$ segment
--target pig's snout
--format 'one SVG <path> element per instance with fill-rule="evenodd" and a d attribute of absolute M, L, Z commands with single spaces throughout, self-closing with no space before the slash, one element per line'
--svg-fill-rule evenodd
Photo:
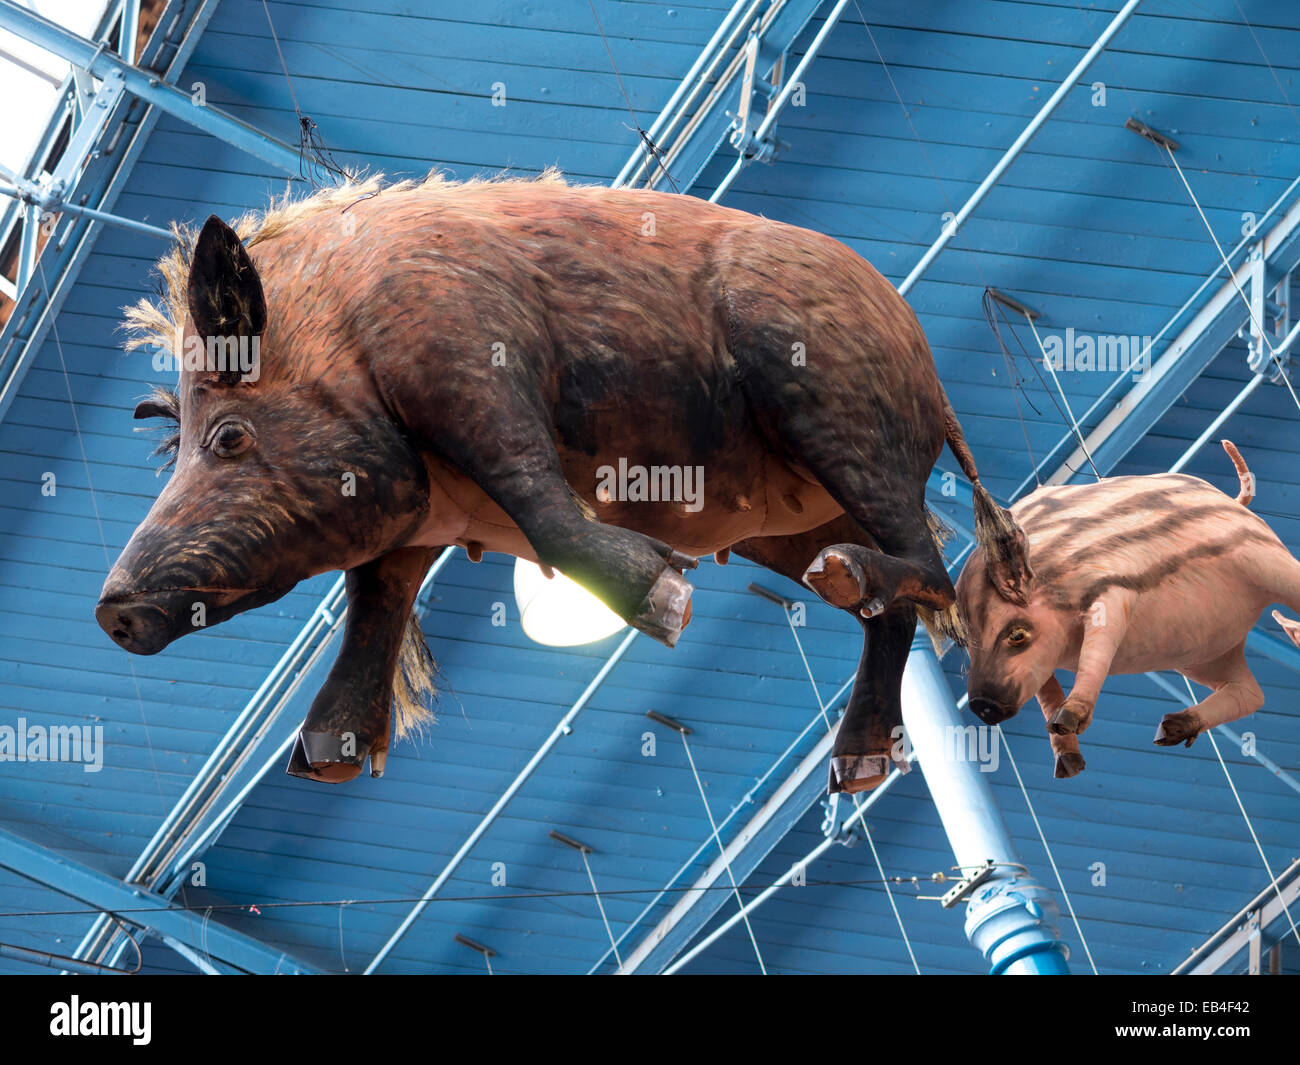
<path fill-rule="evenodd" d="M 175 595 L 164 593 L 129 597 L 114 596 L 102 598 L 96 607 L 95 614 L 97 622 L 114 641 L 129 652 L 145 655 L 157 654 L 172 640 L 174 631 L 175 604 L 168 602 Z"/>
<path fill-rule="evenodd" d="M 992 699 L 981 697 L 970 697 L 968 705 L 971 711 L 983 724 L 994 725 L 1014 717 L 1018 712 L 1018 707 L 1000 703 Z"/>

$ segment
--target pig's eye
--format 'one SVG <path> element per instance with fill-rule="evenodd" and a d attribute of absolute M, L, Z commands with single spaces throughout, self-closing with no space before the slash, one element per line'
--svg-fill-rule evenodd
<path fill-rule="evenodd" d="M 251 431 L 240 422 L 231 421 L 220 425 L 211 437 L 211 450 L 218 456 L 224 458 L 234 457 L 246 451 L 253 441 Z"/>
<path fill-rule="evenodd" d="M 1006 639 L 1009 644 L 1013 646 L 1020 646 L 1025 644 L 1028 640 L 1030 635 L 1027 629 L 1020 627 L 1016 627 L 1008 632 Z"/>

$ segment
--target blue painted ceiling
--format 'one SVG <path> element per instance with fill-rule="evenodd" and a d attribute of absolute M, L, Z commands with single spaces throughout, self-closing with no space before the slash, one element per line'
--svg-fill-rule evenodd
<path fill-rule="evenodd" d="M 1180 140 L 1179 159 L 1224 247 L 1237 244 L 1245 211 L 1262 215 L 1300 170 L 1299 13 L 1291 2 L 1236 3 L 1152 1 L 1144 5 L 910 295 L 989 487 L 1006 498 L 1032 470 L 1006 367 L 980 311 L 986 284 L 1014 294 L 1043 314 L 1039 329 L 1157 335 L 1219 261 L 1175 174 L 1153 146 L 1122 128 L 1132 114 Z M 0 823 L 121 877 L 334 578 L 311 581 L 277 603 L 142 660 L 111 646 L 90 613 L 105 571 L 160 488 L 128 413 L 156 372 L 119 349 L 120 308 L 148 290 L 155 240 L 105 229 L 0 430 L 0 702 L 5 718 L 103 724 L 109 749 L 102 773 L 62 764 L 0 764 Z M 674 652 L 639 638 L 577 723 L 386 962 L 382 971 L 483 972 L 482 958 L 452 940 L 457 932 L 495 948 L 498 972 L 608 972 L 608 940 L 578 854 L 547 838 L 553 828 L 587 843 L 611 927 L 633 945 L 712 859 L 708 822 L 680 740 L 644 717 L 652 709 L 684 721 L 712 812 L 733 833 L 814 744 L 825 726 L 781 609 L 745 590 L 752 579 L 802 599 L 797 588 L 740 562 L 697 570 L 694 622 Z M 562 652 L 532 645 L 516 625 L 508 561 L 491 556 L 478 566 L 459 556 L 438 579 L 424 628 L 448 679 L 436 726 L 393 753 L 385 779 L 329 788 L 271 773 L 206 856 L 206 886 L 183 891 L 183 901 L 331 971 L 359 971 L 580 693 L 618 641 Z M 785 112 L 781 161 L 746 170 L 725 203 L 836 235 L 899 283 L 1108 20 L 1115 3 L 875 0 L 847 13 L 807 77 L 807 105 Z M 629 116 L 587 1 L 388 4 L 386 0 L 278 0 L 269 5 L 296 95 L 339 160 L 402 176 L 440 166 L 457 176 L 558 166 L 574 181 L 609 181 L 635 146 Z M 1209 745 L 1163 751 L 1149 741 L 1170 700 L 1143 678 L 1113 678 L 1085 740 L 1089 769 L 1073 781 L 1052 780 L 1050 750 L 1032 707 L 1006 727 L 1010 747 L 1100 970 L 1167 972 L 1268 881 Z M 754 917 L 768 970 L 783 972 L 913 971 L 867 846 L 839 849 Z M 258 207 L 285 183 L 267 166 L 164 116 L 114 209 L 158 225 Z M 260 2 L 223 0 L 179 84 L 282 139 L 293 140 L 294 111 Z M 642 126 L 658 112 L 727 9 L 719 0 L 597 3 L 608 42 Z M 1300 549 L 1299 414 L 1282 388 L 1267 385 L 1228 426 L 1261 483 L 1256 507 L 1293 549 Z M 919 771 L 906 777 L 867 818 L 887 875 L 925 879 L 953 862 Z M 1249 377 L 1234 343 L 1129 455 L 1121 473 L 1165 469 Z M 80 907 L 10 873 L 0 873 L 0 941 L 69 954 L 93 915 L 7 916 Z M 1254 761 L 1224 751 L 1275 872 L 1300 850 L 1300 798 Z M 983 959 L 964 941 L 960 916 L 897 886 L 899 909 L 922 972 L 980 972 Z M 814 602 L 800 636 L 823 700 L 854 674 L 858 627 Z M 1246 724 L 1276 763 L 1300 769 L 1294 674 L 1257 662 L 1268 704 Z M 1024 799 L 1005 757 L 992 785 L 1026 862 L 1060 896 Z M 1042 460 L 1067 428 L 1024 363 L 1024 432 Z M 822 839 L 815 806 L 744 887 L 750 895 Z M 755 964 L 747 935 L 735 929 L 688 971 L 746 971 Z M 1062 378 L 1075 413 L 1085 412 L 1112 377 L 1078 372 Z M 1214 447 L 1190 467 L 1223 487 L 1235 479 Z M 172 953 L 149 948 L 148 968 L 187 970 Z M 732 161 L 719 156 L 695 192 L 708 192 Z M 1076 972 L 1087 968 L 1077 932 L 1065 921 Z M 956 654 L 945 661 L 955 693 L 964 689 Z M 491 626 L 495 602 L 508 604 L 510 624 Z M 505 83 L 508 106 L 490 106 L 494 82 Z M 57 496 L 40 494 L 43 472 L 58 477 Z M 657 755 L 642 755 L 646 729 L 657 733 Z"/>

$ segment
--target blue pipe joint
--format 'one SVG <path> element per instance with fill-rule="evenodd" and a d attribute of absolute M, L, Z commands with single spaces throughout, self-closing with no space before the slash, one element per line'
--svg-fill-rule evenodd
<path fill-rule="evenodd" d="M 1048 891 L 1030 878 L 1020 875 L 988 881 L 976 889 L 968 904 L 965 925 L 966 937 L 983 953 L 990 965 L 990 975 L 1069 975 L 1067 946 L 1060 941 L 1057 927 L 1059 909 Z"/>

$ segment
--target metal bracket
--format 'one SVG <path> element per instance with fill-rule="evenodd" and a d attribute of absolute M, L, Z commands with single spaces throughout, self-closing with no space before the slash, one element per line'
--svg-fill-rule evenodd
<path fill-rule="evenodd" d="M 1248 975 L 1262 975 L 1262 934 L 1259 910 L 1252 910 L 1248 916 Z"/>
<path fill-rule="evenodd" d="M 769 164 L 775 161 L 780 147 L 786 147 L 770 131 L 761 142 L 754 137 L 760 123 L 753 118 L 755 94 L 760 92 L 766 97 L 768 111 L 781 89 L 786 59 L 786 52 L 774 53 L 768 48 L 762 36 L 756 33 L 750 36 L 745 49 L 745 60 L 738 114 L 727 113 L 732 120 L 729 142 L 745 159 Z M 758 72 L 767 70 L 766 78 Z"/>
<path fill-rule="evenodd" d="M 972 871 L 963 875 L 940 899 L 943 908 L 951 908 L 961 902 L 970 892 L 990 878 L 996 869 L 996 863 L 989 858 Z"/>
<path fill-rule="evenodd" d="M 823 815 L 821 830 L 826 839 L 837 841 L 840 845 L 851 848 L 858 846 L 864 839 L 860 820 L 847 823 L 853 812 L 852 803 L 840 802 L 840 794 L 830 794 L 821 800 Z"/>
<path fill-rule="evenodd" d="M 1290 305 L 1291 271 L 1279 276 L 1268 269 L 1263 243 L 1253 246 L 1248 257 L 1249 273 L 1247 284 L 1251 315 L 1238 333 L 1248 345 L 1248 366 L 1255 374 L 1266 374 L 1269 380 L 1276 383 L 1282 379 L 1292 346 Z"/>

